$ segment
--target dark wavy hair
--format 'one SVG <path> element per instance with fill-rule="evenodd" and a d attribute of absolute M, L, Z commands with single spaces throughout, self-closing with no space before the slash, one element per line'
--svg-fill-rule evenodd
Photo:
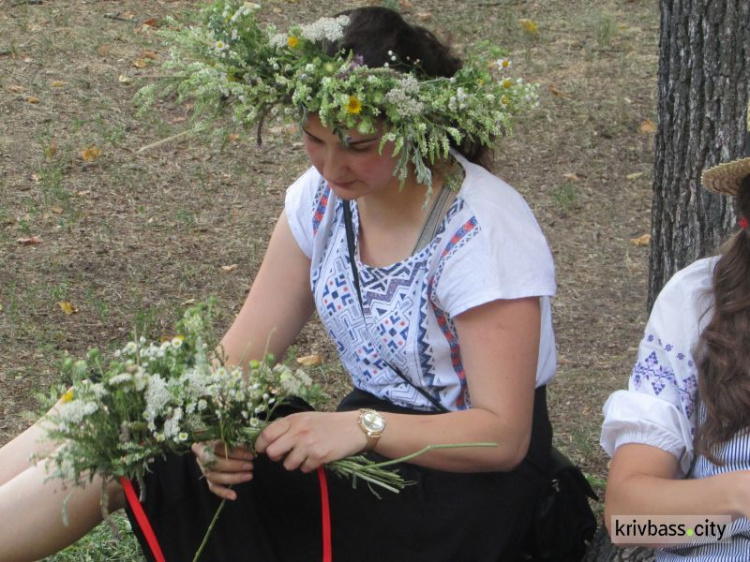
<path fill-rule="evenodd" d="M 730 439 L 739 431 L 750 427 L 750 232 L 743 229 L 727 241 L 722 249 L 722 255 L 715 266 L 712 289 L 715 301 L 712 318 L 700 337 L 697 349 L 700 399 L 706 411 L 706 420 L 698 425 L 695 440 L 697 452 L 706 456 L 714 463 L 719 462 L 715 455 L 718 446 Z M 737 209 L 740 216 L 750 218 L 750 175 L 742 180 L 737 197 Z"/>
<path fill-rule="evenodd" d="M 343 38 L 327 47 L 328 54 L 332 56 L 341 51 L 350 52 L 363 58 L 363 63 L 372 68 L 383 67 L 387 63 L 396 70 L 404 72 L 416 72 L 425 77 L 452 77 L 462 66 L 462 60 L 452 53 L 450 47 L 442 42 L 430 31 L 422 27 L 410 24 L 404 20 L 400 14 L 387 8 L 371 6 L 344 11 L 336 15 L 348 15 L 351 21 L 345 28 Z M 490 169 L 492 165 L 491 150 L 484 146 L 465 137 L 462 143 L 453 147 L 470 161 Z M 396 55 L 396 62 L 392 61 L 389 51 Z M 456 123 L 456 127 L 461 131 L 461 123 Z"/>

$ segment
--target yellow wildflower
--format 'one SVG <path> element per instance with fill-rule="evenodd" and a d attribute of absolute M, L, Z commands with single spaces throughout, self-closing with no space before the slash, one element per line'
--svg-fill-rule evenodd
<path fill-rule="evenodd" d="M 289 36 L 287 40 L 287 44 L 289 48 L 296 48 L 299 44 L 299 39 L 295 36 Z"/>
<path fill-rule="evenodd" d="M 537 24 L 535 21 L 528 19 L 520 19 L 519 22 L 524 31 L 531 35 L 539 34 L 539 29 Z"/>
<path fill-rule="evenodd" d="M 69 389 L 62 397 L 61 399 L 62 403 L 67 403 L 73 400 L 74 396 L 73 389 Z"/>
<path fill-rule="evenodd" d="M 346 110 L 350 114 L 359 114 L 361 110 L 362 106 L 360 101 L 355 95 L 350 95 Z"/>
<path fill-rule="evenodd" d="M 505 88 L 508 89 L 512 87 L 512 81 L 510 78 L 506 78 L 501 81 L 501 85 Z"/>
<path fill-rule="evenodd" d="M 500 99 L 501 103 L 503 106 L 507 106 L 510 102 L 510 98 L 506 95 L 503 95 Z"/>

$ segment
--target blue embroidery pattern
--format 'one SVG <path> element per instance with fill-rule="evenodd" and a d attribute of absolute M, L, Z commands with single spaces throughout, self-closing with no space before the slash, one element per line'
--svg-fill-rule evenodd
<path fill-rule="evenodd" d="M 678 350 L 670 343 L 663 344 L 661 339 L 652 334 L 646 334 L 643 341 L 652 345 L 655 341 L 661 350 L 653 350 L 644 357 L 640 356 L 632 372 L 631 377 L 635 389 L 640 389 L 647 384 L 657 397 L 666 389 L 670 388 L 678 394 L 680 406 L 690 420 L 694 417 L 696 407 L 698 390 L 697 375 L 694 371 L 694 365 L 690 355 Z M 671 363 L 685 363 L 688 372 L 683 376 L 677 377 L 674 372 L 667 357 L 660 357 L 662 351 L 674 358 Z"/>

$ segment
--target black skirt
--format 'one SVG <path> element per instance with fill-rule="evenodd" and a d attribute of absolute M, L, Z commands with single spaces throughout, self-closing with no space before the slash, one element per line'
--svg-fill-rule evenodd
<path fill-rule="evenodd" d="M 350 481 L 328 473 L 333 562 L 488 562 L 521 560 L 523 548 L 531 525 L 534 506 L 544 481 L 530 466 L 545 466 L 549 453 L 552 435 L 546 408 L 545 387 L 536 391 L 532 437 L 529 454 L 521 467 L 512 472 L 474 473 L 450 473 L 403 463 L 398 469 L 406 480 L 414 483 L 397 494 L 379 490 L 379 498 L 362 482 L 354 490 Z M 322 560 L 322 530 L 320 489 L 317 474 L 286 470 L 263 455 L 255 460 L 253 481 L 234 487 L 238 500 L 226 503 L 200 560 L 206 562 L 305 562 Z M 145 479 L 146 497 L 143 506 L 168 562 L 191 562 L 221 501 L 208 490 L 192 453 L 157 461 Z M 415 413 L 356 390 L 342 400 L 339 411 L 370 407 L 381 411 Z M 154 560 L 129 508 L 127 512 L 148 560 Z"/>

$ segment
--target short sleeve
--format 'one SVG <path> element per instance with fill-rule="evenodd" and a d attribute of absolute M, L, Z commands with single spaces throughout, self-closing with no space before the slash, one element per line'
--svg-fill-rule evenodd
<path fill-rule="evenodd" d="M 467 212 L 461 222 L 453 225 L 443 254 L 436 294 L 438 304 L 453 317 L 471 308 L 499 299 L 516 299 L 530 297 L 554 296 L 556 290 L 553 258 L 545 238 L 532 213 L 521 195 L 497 178 L 497 185 L 490 185 L 497 193 L 466 199 Z"/>
<path fill-rule="evenodd" d="M 613 455 L 617 447 L 629 443 L 651 445 L 670 453 L 677 458 L 682 476 L 688 474 L 694 455 L 693 441 L 698 413 L 698 375 L 693 353 L 703 327 L 710 316 L 704 313 L 711 307 L 709 302 L 711 263 L 698 263 L 677 274 L 666 286 L 655 303 L 639 347 L 637 359 L 631 373 L 628 391 L 618 391 L 611 395 L 604 406 L 604 420 L 600 444 L 609 455 Z"/>
<path fill-rule="evenodd" d="M 325 202 L 321 199 L 324 197 L 323 189 L 326 185 L 320 181 L 320 176 L 314 168 L 310 168 L 307 172 L 300 177 L 287 189 L 285 199 L 285 214 L 293 235 L 300 248 L 308 258 L 312 257 L 315 236 L 320 220 L 318 216 L 320 212 L 318 208 Z"/>

